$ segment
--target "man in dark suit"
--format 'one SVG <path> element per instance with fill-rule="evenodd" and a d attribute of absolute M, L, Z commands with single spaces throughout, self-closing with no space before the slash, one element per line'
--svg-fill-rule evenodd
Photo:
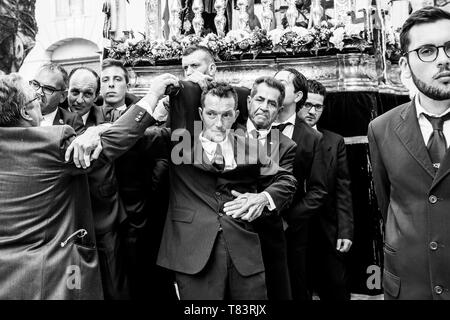
<path fill-rule="evenodd" d="M 316 290 L 321 300 L 350 300 L 350 292 L 347 286 L 347 278 L 344 253 L 348 252 L 352 244 L 353 234 L 353 215 L 352 196 L 350 188 L 350 178 L 348 168 L 345 143 L 343 137 L 330 131 L 317 127 L 317 123 L 322 115 L 326 90 L 320 82 L 313 80 L 308 80 L 308 97 L 303 107 L 299 110 L 298 115 L 313 128 L 320 131 L 323 135 L 322 142 L 324 150 L 325 167 L 327 171 L 327 192 L 326 203 L 320 210 L 319 214 L 311 217 L 310 233 L 309 254 L 307 263 L 308 271 L 311 276 L 311 287 Z"/>
<path fill-rule="evenodd" d="M 182 81 L 178 94 L 170 99 L 170 117 L 177 120 L 179 126 L 175 127 L 172 121 L 172 139 L 173 148 L 171 153 L 170 172 L 171 183 L 169 208 L 158 257 L 158 264 L 176 272 L 176 280 L 181 299 L 266 299 L 266 293 L 264 271 L 259 237 L 250 222 L 258 218 L 266 206 L 272 211 L 282 210 L 290 201 L 295 190 L 295 180 L 289 172 L 280 168 L 264 154 L 259 154 L 260 149 L 255 139 L 252 148 L 248 137 L 235 135 L 229 131 L 238 115 L 237 106 L 237 94 L 233 88 L 224 84 L 213 85 L 201 95 L 201 88 L 194 83 Z M 184 114 L 191 113 L 192 105 L 202 105 L 199 111 L 204 127 L 202 131 L 201 127 L 202 123 L 192 124 L 187 122 Z M 259 192 L 261 184 L 269 186 L 263 191 Z M 197 128 L 191 132 L 192 127 Z"/>
<path fill-rule="evenodd" d="M 397 107 L 373 120 L 369 125 L 368 134 L 376 195 L 385 223 L 383 288 L 385 299 L 450 299 L 450 215 L 450 154 L 447 150 L 450 139 L 450 123 L 447 119 L 450 111 L 450 13 L 435 7 L 426 7 L 416 11 L 405 21 L 400 36 L 401 47 L 404 54 L 399 61 L 404 76 L 413 80 L 418 91 L 412 102 Z"/>
<path fill-rule="evenodd" d="M 88 129 L 85 134 L 75 138 L 75 131 L 67 125 L 39 127 L 42 118 L 38 95 L 16 74 L 0 77 L 0 156 L 2 165 L 0 169 L 0 206 L 2 210 L 0 217 L 2 227 L 0 234 L 1 247 L 0 252 L 0 299 L 99 299 L 103 297 L 98 258 L 95 242 L 93 220 L 89 198 L 86 171 L 79 168 L 84 168 L 91 162 L 91 151 L 95 150 L 94 159 L 99 155 L 99 145 L 103 147 L 103 152 L 94 166 L 113 160 L 127 150 L 143 135 L 146 128 L 156 122 L 150 115 L 166 85 L 176 83 L 169 75 L 164 75 L 152 88 L 145 107 L 136 106 L 110 128 L 100 127 Z M 77 169 L 69 159 L 74 150 L 74 159 Z"/>
<path fill-rule="evenodd" d="M 263 77 L 258 79 L 254 82 L 252 90 L 248 99 L 248 112 L 249 116 L 247 121 L 246 126 L 239 124 L 237 134 L 241 132 L 247 135 L 258 139 L 267 149 L 267 154 L 283 168 L 291 172 L 293 171 L 294 160 L 296 152 L 296 144 L 277 129 L 272 129 L 272 125 L 282 108 L 284 97 L 284 85 L 273 78 Z M 288 300 L 292 299 L 288 265 L 287 261 L 286 240 L 284 232 L 282 219 L 279 214 L 272 214 L 270 215 L 265 215 L 255 220 L 253 224 L 260 237 L 263 258 L 265 269 L 268 300 Z"/>
<path fill-rule="evenodd" d="M 174 290 L 172 273 L 156 265 L 156 259 L 168 205 L 169 182 L 168 173 L 167 145 L 161 141 L 162 131 L 167 129 L 155 127 L 147 130 L 145 135 L 126 153 L 115 161 L 115 169 L 118 185 L 118 191 L 126 212 L 126 218 L 121 224 L 121 237 L 126 249 L 123 258 L 126 265 L 131 299 L 141 299 L 176 300 L 175 290 Z M 121 61 L 106 58 L 102 63 L 101 84 L 100 92 L 103 102 L 100 108 L 108 121 L 113 122 L 126 112 L 133 103 L 133 96 L 127 93 L 129 78 L 128 72 Z"/>
<path fill-rule="evenodd" d="M 126 219 L 126 213 L 122 200 L 119 194 L 119 189 L 117 181 L 115 164 L 112 162 L 96 168 L 90 172 L 88 176 L 91 204 L 94 217 L 97 247 L 99 252 L 100 265 L 105 299 L 129 299 L 128 281 L 125 269 L 125 250 L 121 244 L 119 232 L 121 223 Z M 70 75 L 68 102 L 69 108 L 75 110 L 81 114 L 86 128 L 94 127 L 104 123 L 111 123 L 105 119 L 105 115 L 101 107 L 95 105 L 95 101 L 99 93 L 99 77 L 94 70 L 84 67 L 73 69 Z"/>
<path fill-rule="evenodd" d="M 312 295 L 307 286 L 307 276 L 306 267 L 309 218 L 318 213 L 318 209 L 325 203 L 326 189 L 326 171 L 324 165 L 323 152 L 321 144 L 322 134 L 313 129 L 296 114 L 307 99 L 308 88 L 306 78 L 295 69 L 290 68 L 278 72 L 274 77 L 285 85 L 286 95 L 283 104 L 283 110 L 279 112 L 277 123 L 273 125 L 298 144 L 294 164 L 294 174 L 299 184 L 292 205 L 281 214 L 287 224 L 286 235 L 288 247 L 288 260 L 293 300 L 304 300 L 311 299 Z"/>
<path fill-rule="evenodd" d="M 42 66 L 34 78 L 30 83 L 31 87 L 41 95 L 41 107 L 43 119 L 41 126 L 61 125 L 66 124 L 72 127 L 78 135 L 84 131 L 83 123 L 81 117 L 77 114 L 59 107 L 59 105 L 65 101 L 67 97 L 68 75 L 65 69 L 60 65 L 53 63 L 49 63 Z"/>

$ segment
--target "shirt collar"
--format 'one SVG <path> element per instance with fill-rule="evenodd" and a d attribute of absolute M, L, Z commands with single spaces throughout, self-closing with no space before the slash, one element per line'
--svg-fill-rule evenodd
<path fill-rule="evenodd" d="M 54 111 L 48 114 L 43 116 L 44 120 L 45 121 L 52 125 L 56 116 L 57 110 L 58 112 L 58 106 Z"/>
<path fill-rule="evenodd" d="M 281 123 L 277 122 L 275 122 L 274 121 L 273 126 L 276 126 L 287 123 L 294 125 L 295 125 L 296 120 L 297 116 L 295 112 L 287 119 L 287 120 Z"/>
<path fill-rule="evenodd" d="M 259 133 L 259 139 L 265 139 L 269 133 L 272 127 L 272 125 L 268 128 L 270 129 L 263 129 L 257 130 L 254 125 L 252 121 L 248 117 L 247 124 L 247 131 L 250 135 L 251 134 L 256 131 Z"/>
<path fill-rule="evenodd" d="M 225 138 L 222 142 L 218 143 L 212 141 L 208 139 L 203 136 L 203 132 L 201 132 L 199 136 L 199 139 L 205 152 L 210 155 L 214 155 L 216 151 L 217 147 L 217 144 L 220 144 L 222 147 L 222 151 L 224 148 L 224 147 L 228 142 L 228 133 Z"/>
<path fill-rule="evenodd" d="M 89 116 L 91 111 L 90 109 L 87 113 L 82 116 L 83 121 L 86 126 L 87 119 Z"/>
<path fill-rule="evenodd" d="M 433 114 L 425 110 L 425 109 L 421 104 L 419 100 L 419 96 L 417 93 L 414 98 L 415 102 L 416 110 L 416 115 L 418 119 L 419 119 L 422 114 L 424 114 L 436 117 L 441 117 L 449 113 L 450 113 L 450 108 L 449 108 L 441 114 L 439 115 Z"/>
<path fill-rule="evenodd" d="M 127 107 L 125 103 L 124 105 L 121 106 L 116 108 L 116 110 L 121 111 L 125 111 Z"/>

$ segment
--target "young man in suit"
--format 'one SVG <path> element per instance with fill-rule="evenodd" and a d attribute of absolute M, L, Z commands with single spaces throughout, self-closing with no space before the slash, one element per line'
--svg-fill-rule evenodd
<path fill-rule="evenodd" d="M 61 125 L 66 124 L 71 126 L 77 134 L 83 133 L 84 127 L 81 118 L 76 114 L 58 106 L 65 101 L 67 97 L 68 75 L 65 69 L 60 65 L 53 63 L 49 63 L 44 65 L 43 65 L 30 83 L 31 87 L 41 95 L 41 109 L 43 117 L 42 126 Z"/>
<path fill-rule="evenodd" d="M 413 13 L 404 23 L 400 36 L 400 41 L 403 54 L 399 62 L 404 76 L 412 79 L 418 92 L 412 101 L 397 107 L 373 120 L 369 125 L 368 133 L 376 195 L 385 223 L 383 288 L 385 299 L 450 299 L 450 275 L 448 271 L 450 267 L 450 191 L 450 155 L 447 150 L 450 139 L 450 121 L 447 120 L 450 113 L 450 13 L 435 7 L 426 7 Z"/>
<path fill-rule="evenodd" d="M 316 289 L 321 300 L 350 300 L 350 294 L 347 284 L 347 278 L 344 253 L 348 252 L 352 244 L 353 232 L 353 215 L 352 196 L 350 188 L 350 178 L 348 168 L 345 143 L 343 137 L 330 131 L 319 128 L 317 124 L 323 112 L 326 89 L 320 82 L 313 80 L 308 80 L 308 97 L 304 105 L 298 112 L 298 116 L 316 130 L 322 132 L 322 143 L 324 150 L 324 158 L 327 175 L 327 195 L 325 204 L 320 209 L 319 213 L 311 218 L 309 252 L 307 266 L 312 279 L 311 283 L 312 288 Z"/>
<path fill-rule="evenodd" d="M 293 171 L 294 160 L 296 152 L 296 144 L 277 129 L 272 130 L 272 124 L 277 119 L 278 113 L 283 109 L 283 101 L 282 92 L 285 91 L 282 83 L 270 77 L 263 77 L 255 80 L 248 101 L 248 119 L 246 125 L 238 125 L 236 133 L 240 130 L 248 136 L 256 138 L 260 142 L 267 148 L 267 154 L 283 168 L 291 172 Z M 279 214 L 272 214 L 263 216 L 255 220 L 254 226 L 259 235 L 261 243 L 261 247 L 265 269 L 268 300 L 291 300 L 292 298 L 287 260 L 286 241 L 284 232 L 282 219 Z"/>
<path fill-rule="evenodd" d="M 126 212 L 126 220 L 121 223 L 121 235 L 126 251 L 125 256 L 131 299 L 142 299 L 175 300 L 176 296 L 173 283 L 172 273 L 156 265 L 156 260 L 168 204 L 168 165 L 166 145 L 162 143 L 160 137 L 164 128 L 150 128 L 146 133 L 130 150 L 115 161 L 115 169 L 118 185 L 118 191 Z M 132 106 L 127 101 L 127 92 L 129 80 L 128 72 L 121 61 L 106 58 L 102 63 L 102 71 L 100 76 L 101 84 L 100 93 L 103 98 L 103 103 L 101 107 L 107 121 L 114 122 Z"/>
<path fill-rule="evenodd" d="M 183 80 L 179 93 L 170 99 L 170 118 L 178 120 L 176 128 L 172 122 L 172 148 L 170 166 L 170 199 L 168 212 L 158 257 L 158 264 L 176 272 L 176 279 L 181 299 L 266 299 L 265 278 L 259 236 L 250 222 L 260 217 L 265 207 L 276 212 L 288 205 L 295 191 L 296 182 L 291 173 L 279 167 L 264 154 L 259 154 L 258 142 L 252 139 L 254 148 L 250 148 L 250 142 L 248 137 L 233 134 L 230 130 L 238 115 L 237 104 L 237 95 L 234 89 L 228 85 L 219 83 L 214 84 L 201 94 L 200 86 Z M 202 105 L 198 110 L 202 123 L 193 124 L 185 117 L 193 105 Z M 261 191 L 261 185 L 268 186 Z"/>
<path fill-rule="evenodd" d="M 313 129 L 303 120 L 297 114 L 307 98 L 308 90 L 306 78 L 295 69 L 288 68 L 278 72 L 274 77 L 283 83 L 286 90 L 286 94 L 283 104 L 283 109 L 279 112 L 277 122 L 274 126 L 297 144 L 297 149 L 294 164 L 294 174 L 299 184 L 292 205 L 281 214 L 287 224 L 286 235 L 288 250 L 288 260 L 293 300 L 306 300 L 311 299 L 312 295 L 307 286 L 306 260 L 308 237 L 308 229 L 310 217 L 318 213 L 319 208 L 325 203 L 326 189 L 326 171 L 324 167 L 323 151 L 321 144 L 322 134 Z"/>
<path fill-rule="evenodd" d="M 41 116 L 39 97 L 34 90 L 16 74 L 0 77 L 0 157 L 2 165 L 0 169 L 0 206 L 2 210 L 0 217 L 1 224 L 0 239 L 2 245 L 0 249 L 0 299 L 102 299 L 103 295 L 94 232 L 93 220 L 89 197 L 86 170 L 81 169 L 90 164 L 91 158 L 97 158 L 95 166 L 113 160 L 131 147 L 144 133 L 145 129 L 156 123 L 152 115 L 157 101 L 167 85 L 177 83 L 170 75 L 163 75 L 152 87 L 145 107 L 135 106 L 123 117 L 108 129 L 104 127 L 90 128 L 82 135 L 77 137 L 73 129 L 68 125 L 40 127 Z M 100 145 L 103 149 L 99 159 Z"/>

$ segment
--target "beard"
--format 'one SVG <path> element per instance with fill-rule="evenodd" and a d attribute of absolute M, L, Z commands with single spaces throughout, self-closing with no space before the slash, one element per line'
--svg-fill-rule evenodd
<path fill-rule="evenodd" d="M 412 77 L 412 79 L 417 89 L 423 94 L 429 98 L 437 101 L 441 101 L 450 99 L 450 86 L 449 84 L 447 88 L 443 87 L 439 87 L 435 85 L 428 84 L 424 82 L 417 77 L 415 75 L 411 69 L 410 70 Z M 439 72 L 448 71 L 448 70 L 449 69 L 445 68 L 444 69 L 439 71 Z"/>

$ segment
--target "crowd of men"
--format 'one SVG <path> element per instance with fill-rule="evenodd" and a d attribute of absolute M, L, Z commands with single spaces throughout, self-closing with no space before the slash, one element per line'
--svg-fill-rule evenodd
<path fill-rule="evenodd" d="M 29 83 L 16 74 L 0 76 L 0 299 L 72 299 L 251 300 L 309 300 L 315 295 L 324 300 L 349 300 L 350 296 L 345 259 L 353 240 L 353 215 L 350 182 L 343 137 L 319 127 L 318 122 L 324 109 L 325 87 L 318 81 L 306 79 L 298 70 L 290 68 L 278 71 L 273 77 L 258 77 L 250 90 L 215 81 L 216 65 L 208 48 L 194 45 L 183 52 L 182 63 L 185 79 L 164 73 L 155 78 L 142 100 L 127 92 L 129 81 L 128 71 L 120 61 L 107 59 L 102 62 L 100 75 L 88 67 L 77 68 L 68 73 L 58 64 L 44 64 Z M 422 165 L 422 171 L 412 176 L 415 151 L 419 160 L 427 158 L 426 143 L 413 144 L 414 123 L 401 125 L 391 112 L 370 123 L 369 134 L 377 193 L 383 214 L 387 212 L 385 287 L 389 297 L 428 298 L 426 293 L 418 293 L 418 287 L 430 281 L 435 283 L 434 294 L 441 296 L 448 294 L 446 272 L 439 271 L 449 265 L 445 258 L 448 220 L 445 216 L 447 165 Z M 419 91 L 414 103 L 425 108 L 437 101 L 435 115 L 449 109 L 450 33 L 433 32 L 436 42 L 420 38 L 419 28 L 438 28 L 449 31 L 450 15 L 439 9 L 425 8 L 412 15 L 405 24 L 402 41 L 406 55 L 401 62 L 403 70 L 409 70 Z M 405 122 L 417 119 L 416 110 L 409 105 L 394 109 Z M 433 254 L 424 253 L 418 261 L 415 249 L 424 251 L 428 239 Z M 442 137 L 442 130 L 434 132 L 430 124 L 429 135 Z M 438 64 L 439 74 L 429 71 L 433 63 Z M 403 146 L 413 155 L 405 158 Z M 429 81 L 439 82 L 435 91 Z M 398 136 L 390 134 L 391 127 L 397 130 Z M 409 166 L 411 170 L 406 176 L 403 169 Z"/>

